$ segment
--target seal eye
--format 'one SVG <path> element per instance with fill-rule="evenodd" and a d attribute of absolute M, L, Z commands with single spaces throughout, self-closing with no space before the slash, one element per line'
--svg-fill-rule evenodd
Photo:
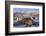
<path fill-rule="evenodd" d="M 35 19 L 35 17 L 32 18 Z"/>

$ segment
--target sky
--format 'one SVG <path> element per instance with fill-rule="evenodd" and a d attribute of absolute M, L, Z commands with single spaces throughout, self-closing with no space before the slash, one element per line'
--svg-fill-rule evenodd
<path fill-rule="evenodd" d="M 24 13 L 27 12 L 25 13 L 29 12 L 27 13 L 35 12 L 39 12 L 39 9 L 31 8 L 13 8 L 13 11 L 14 13 L 19 12 Z"/>

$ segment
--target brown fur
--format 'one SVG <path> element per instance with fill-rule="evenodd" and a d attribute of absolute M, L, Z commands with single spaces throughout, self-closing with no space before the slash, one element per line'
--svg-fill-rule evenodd
<path fill-rule="evenodd" d="M 20 21 L 20 22 L 27 25 L 32 25 L 32 19 L 30 18 L 25 18 Z"/>

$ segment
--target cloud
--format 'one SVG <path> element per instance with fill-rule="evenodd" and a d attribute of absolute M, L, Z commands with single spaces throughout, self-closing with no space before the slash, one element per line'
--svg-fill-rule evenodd
<path fill-rule="evenodd" d="M 15 13 L 17 12 L 26 13 L 24 12 L 28 13 L 35 12 L 39 12 L 39 9 L 31 8 L 13 8 L 13 12 Z"/>

